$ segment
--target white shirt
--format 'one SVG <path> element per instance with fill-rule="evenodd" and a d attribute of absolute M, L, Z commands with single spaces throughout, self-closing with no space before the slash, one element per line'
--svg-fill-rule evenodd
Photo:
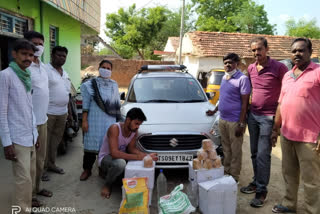
<path fill-rule="evenodd" d="M 27 93 L 25 86 L 18 77 L 12 68 L 8 67 L 8 68 L 0 72 L 0 136 L 2 143 L 4 147 L 9 146 L 13 143 L 28 147 L 32 147 L 36 142 L 38 135 L 36 127 L 36 121 L 35 117 L 33 113 L 32 98 L 31 91 Z"/>
<path fill-rule="evenodd" d="M 64 69 L 63 68 L 63 73 L 61 77 L 60 73 L 49 63 L 46 65 L 47 67 L 49 83 L 49 99 L 48 114 L 55 115 L 62 115 L 67 113 L 68 111 L 69 94 L 71 89 L 71 83 L 69 79 L 68 75 Z"/>
<path fill-rule="evenodd" d="M 32 63 L 28 69 L 29 69 L 31 73 L 32 87 L 32 97 L 33 109 L 36 119 L 36 124 L 39 125 L 45 124 L 47 120 L 47 115 L 49 100 L 48 76 L 48 73 L 46 69 L 47 68 L 39 59 L 39 64 L 37 64 L 33 62 Z"/>

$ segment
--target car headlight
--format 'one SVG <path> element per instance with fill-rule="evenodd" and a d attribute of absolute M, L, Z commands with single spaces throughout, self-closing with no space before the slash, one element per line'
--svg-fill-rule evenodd
<path fill-rule="evenodd" d="M 220 135 L 219 130 L 218 124 L 214 124 L 211 129 L 210 133 L 215 136 L 219 136 Z"/>
<path fill-rule="evenodd" d="M 219 125 L 219 120 L 220 116 L 218 111 L 216 114 L 216 116 L 212 125 L 212 127 L 210 131 L 211 134 L 217 137 L 220 136 Z"/>

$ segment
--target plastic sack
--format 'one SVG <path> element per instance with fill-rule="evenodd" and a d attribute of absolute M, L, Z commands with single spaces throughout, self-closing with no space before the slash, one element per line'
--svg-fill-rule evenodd
<path fill-rule="evenodd" d="M 207 151 L 208 155 L 208 159 L 215 160 L 217 158 L 217 154 L 215 149 L 214 149 Z"/>
<path fill-rule="evenodd" d="M 146 168 L 152 168 L 153 166 L 153 160 L 151 156 L 149 155 L 145 156 L 143 159 L 145 169 Z"/>
<path fill-rule="evenodd" d="M 207 152 L 202 149 L 199 149 L 197 153 L 197 156 L 198 160 L 201 160 L 199 161 L 204 160 L 206 159 L 208 155 Z"/>
<path fill-rule="evenodd" d="M 147 185 L 148 181 L 148 177 L 137 178 L 139 177 L 135 177 L 133 178 L 125 178 L 121 181 L 123 181 L 123 187 L 125 191 L 125 197 L 122 201 L 120 207 L 119 214 L 137 214 L 135 213 L 144 214 L 148 214 L 149 212 L 148 206 L 149 196 L 149 191 Z"/>
<path fill-rule="evenodd" d="M 210 159 L 206 159 L 203 164 L 203 168 L 208 169 L 210 169 L 214 168 L 214 161 Z"/>
<path fill-rule="evenodd" d="M 179 184 L 181 185 L 176 186 L 174 190 L 168 195 L 166 195 L 160 198 L 159 203 L 158 201 L 159 205 L 160 211 L 159 209 L 159 214 L 188 214 L 195 211 L 195 209 L 190 202 L 187 195 L 181 191 L 183 188 L 183 184 Z"/>
<path fill-rule="evenodd" d="M 196 170 L 203 168 L 202 167 L 201 161 L 199 159 L 195 158 L 194 160 L 193 158 L 193 169 Z"/>
<path fill-rule="evenodd" d="M 212 149 L 214 148 L 212 140 L 208 139 L 204 139 L 203 141 L 202 139 L 202 149 L 206 151 L 214 150 Z"/>
<path fill-rule="evenodd" d="M 218 156 L 214 161 L 213 163 L 213 167 L 216 168 L 220 168 L 222 165 L 220 156 Z"/>

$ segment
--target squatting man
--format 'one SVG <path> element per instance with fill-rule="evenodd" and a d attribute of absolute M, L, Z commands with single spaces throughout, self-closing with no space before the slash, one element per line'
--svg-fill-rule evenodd
<path fill-rule="evenodd" d="M 99 154 L 99 165 L 105 175 L 106 173 L 105 184 L 101 191 L 101 196 L 106 198 L 110 198 L 112 185 L 115 181 L 124 171 L 126 164 L 126 160 L 141 160 L 148 154 L 138 150 L 136 147 L 136 143 L 137 131 L 142 123 L 146 121 L 146 117 L 143 112 L 140 108 L 131 108 L 127 113 L 126 118 L 124 122 L 116 123 L 110 126 L 104 138 Z M 156 153 L 150 153 L 150 155 L 155 162 L 158 158 Z"/>

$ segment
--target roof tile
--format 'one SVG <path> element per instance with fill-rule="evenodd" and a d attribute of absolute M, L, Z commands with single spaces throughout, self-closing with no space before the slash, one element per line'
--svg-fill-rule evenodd
<path fill-rule="evenodd" d="M 265 35 L 257 34 L 237 33 L 215 32 L 194 31 L 187 33 L 193 44 L 194 49 L 194 53 L 199 56 L 223 56 L 228 53 L 233 52 L 239 54 L 243 58 L 252 58 L 252 54 L 250 48 L 250 41 L 254 38 L 258 36 L 264 36 L 268 40 L 269 50 L 269 55 L 276 59 L 283 59 L 291 57 L 290 47 L 292 42 L 296 37 L 283 36 Z M 312 57 L 319 57 L 320 53 L 320 40 L 312 39 L 313 51 Z M 179 38 L 177 37 L 168 37 L 171 38 Z"/>

